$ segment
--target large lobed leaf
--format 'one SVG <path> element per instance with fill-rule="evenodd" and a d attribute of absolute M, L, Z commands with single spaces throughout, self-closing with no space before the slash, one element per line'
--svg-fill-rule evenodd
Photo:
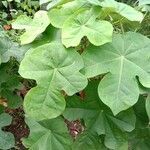
<path fill-rule="evenodd" d="M 52 24 L 53 25 L 58 28 L 62 28 L 62 43 L 67 47 L 75 46 L 79 45 L 80 42 L 83 37 L 86 36 L 89 40 L 89 41 L 95 45 L 101 45 L 108 42 L 111 42 L 112 38 L 113 27 L 112 26 L 109 22 L 105 21 L 96 20 L 99 14 L 101 9 L 98 7 L 89 7 L 88 3 L 84 1 L 81 1 L 77 0 L 75 1 L 69 2 L 63 5 L 62 6 L 61 8 L 57 8 L 53 9 L 49 12 L 50 20 Z M 108 30 L 106 31 L 105 29 L 107 28 Z"/>
<path fill-rule="evenodd" d="M 68 131 L 63 119 L 62 118 L 58 118 L 49 120 L 45 120 L 38 122 L 35 121 L 30 118 L 27 118 L 26 121 L 31 131 L 29 136 L 28 137 L 23 139 L 23 144 L 30 150 L 46 150 L 50 149 L 51 150 L 55 149 L 68 150 L 80 150 L 78 149 L 87 150 L 106 150 L 106 149 L 100 140 L 98 135 L 89 131 L 87 131 L 80 135 L 78 137 L 74 142 L 69 134 L 69 131 Z"/>
<path fill-rule="evenodd" d="M 104 21 L 96 20 L 97 14 L 99 13 L 99 9 L 100 8 L 89 11 L 90 10 L 85 11 L 85 10 L 74 16 L 74 15 L 67 20 L 63 25 L 62 32 L 62 42 L 66 47 L 75 46 L 79 45 L 81 40 L 85 35 L 91 43 L 98 46 L 112 41 L 113 26 L 108 21 Z"/>
<path fill-rule="evenodd" d="M 87 80 L 86 77 L 79 72 L 84 66 L 82 58 L 74 49 L 67 49 L 63 47 L 61 43 L 55 42 L 51 42 L 53 43 L 46 44 L 42 46 L 38 47 L 27 52 L 25 57 L 21 63 L 20 67 L 19 72 L 22 77 L 36 80 L 38 85 L 29 92 L 25 98 L 24 107 L 25 110 L 27 114 L 34 118 L 38 120 L 53 118 L 58 116 L 62 113 L 65 108 L 65 101 L 63 97 L 60 92 L 61 90 L 65 91 L 68 95 L 72 95 L 80 91 L 85 88 L 87 84 Z"/>
<path fill-rule="evenodd" d="M 85 63 L 85 67 L 84 71 L 87 77 L 93 77 L 102 74 L 107 73 L 102 80 L 99 85 L 98 90 L 99 96 L 104 103 L 109 106 L 115 115 L 121 111 L 127 109 L 132 106 L 137 102 L 139 95 L 139 89 L 137 81 L 136 76 L 138 76 L 139 80 L 144 87 L 150 87 L 150 73 L 149 75 L 150 67 L 149 57 L 150 55 L 149 51 L 150 47 L 150 40 L 141 34 L 129 32 L 124 35 L 115 35 L 112 43 L 106 44 L 100 47 L 91 46 L 87 49 L 83 55 L 82 55 Z"/>
<path fill-rule="evenodd" d="M 97 91 L 98 82 L 96 81 L 91 81 L 85 91 L 85 96 L 83 100 L 81 100 L 79 96 L 75 96 L 67 98 L 67 107 L 65 113 L 64 111 L 64 115 L 68 120 L 84 119 L 86 128 L 88 128 L 85 130 L 88 130 L 99 135 L 105 135 L 105 141 L 104 139 L 105 146 L 111 149 L 127 148 L 128 147 L 127 138 L 125 131 L 130 132 L 135 128 L 135 116 L 132 110 L 128 110 L 124 112 L 121 113 L 115 117 L 107 106 L 104 105 L 100 100 L 98 96 Z"/>

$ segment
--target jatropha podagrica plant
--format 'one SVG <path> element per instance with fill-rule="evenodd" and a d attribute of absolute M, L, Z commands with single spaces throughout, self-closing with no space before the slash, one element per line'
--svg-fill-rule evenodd
<path fill-rule="evenodd" d="M 24 33 L 20 37 L 21 45 L 26 47 L 27 51 L 20 64 L 19 69 L 19 73 L 23 78 L 37 81 L 35 86 L 25 95 L 23 107 L 26 115 L 26 122 L 30 130 L 30 134 L 27 138 L 23 139 L 23 144 L 30 150 L 107 150 L 148 150 L 150 147 L 150 130 L 149 126 L 150 108 L 150 99 L 149 95 L 150 91 L 150 39 L 138 32 L 134 25 L 140 26 L 144 18 L 144 14 L 138 10 L 124 3 L 118 2 L 114 0 L 40 0 L 40 4 L 46 6 L 47 10 L 40 10 L 36 12 L 33 18 L 25 15 L 19 16 L 12 24 L 13 29 L 24 29 Z M 70 121 L 79 120 L 82 125 L 82 130 L 73 140 L 69 133 L 64 118 Z M 1 59 L 3 61 L 3 54 Z"/>

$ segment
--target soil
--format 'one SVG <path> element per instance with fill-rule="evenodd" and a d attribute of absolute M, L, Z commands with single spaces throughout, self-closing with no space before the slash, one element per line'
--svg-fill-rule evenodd
<path fill-rule="evenodd" d="M 65 119 L 65 122 L 67 126 L 70 133 L 70 134 L 74 140 L 76 139 L 78 135 L 84 131 L 84 126 L 82 125 L 80 120 L 71 121 L 71 122 Z"/>

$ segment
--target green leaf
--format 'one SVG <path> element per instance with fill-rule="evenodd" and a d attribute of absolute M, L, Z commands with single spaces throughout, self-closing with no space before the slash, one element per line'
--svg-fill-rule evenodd
<path fill-rule="evenodd" d="M 7 100 L 7 104 L 9 108 L 15 108 L 19 107 L 22 103 L 22 100 L 20 96 L 18 96 L 16 92 L 14 91 L 18 89 L 23 85 L 20 82 L 18 77 L 14 74 L 9 74 L 8 70 L 10 69 L 9 63 L 5 63 L 7 64 L 2 64 L 0 67 L 0 99 L 1 97 L 6 99 Z"/>
<path fill-rule="evenodd" d="M 64 119 L 58 118 L 50 120 L 45 120 L 41 122 L 36 122 L 31 119 L 27 119 L 26 122 L 28 125 L 30 129 L 30 134 L 28 138 L 23 140 L 23 144 L 30 150 L 65 150 L 69 150 L 71 149 L 71 145 L 72 141 L 67 130 L 67 128 L 63 120 Z"/>
<path fill-rule="evenodd" d="M 85 63 L 85 67 L 84 72 L 87 77 L 93 77 L 102 74 L 107 73 L 100 83 L 98 89 L 99 96 L 104 103 L 109 106 L 115 115 L 122 111 L 127 109 L 132 106 L 137 102 L 139 95 L 139 89 L 137 81 L 135 76 L 138 76 L 139 80 L 144 87 L 150 87 L 150 77 L 149 73 L 150 67 L 149 56 L 150 40 L 144 36 L 137 33 L 129 32 L 124 35 L 115 35 L 112 43 L 106 44 L 100 47 L 91 46 L 87 49 L 83 55 L 82 55 Z"/>
<path fill-rule="evenodd" d="M 7 115 L 9 114 L 2 113 L 4 114 L 0 114 L 0 149 L 4 150 L 9 149 L 13 147 L 14 147 L 15 143 L 15 140 L 13 134 L 10 134 L 12 133 L 2 131 L 2 127 L 10 125 L 12 119 L 11 116 Z"/>
<path fill-rule="evenodd" d="M 53 1 L 51 0 L 40 0 L 40 5 Z"/>
<path fill-rule="evenodd" d="M 38 48 L 36 47 L 41 46 L 45 44 L 49 43 L 53 41 L 61 42 L 61 30 L 59 29 L 57 29 L 51 25 L 49 25 L 45 31 L 39 36 L 41 37 L 36 38 L 32 43 L 25 45 L 24 44 L 21 48 L 25 49 L 27 51 L 30 49 L 34 48 Z"/>
<path fill-rule="evenodd" d="M 87 2 L 91 3 L 89 4 L 97 5 L 101 5 L 101 2 L 105 1 L 103 0 L 87 0 Z"/>
<path fill-rule="evenodd" d="M 86 77 L 79 72 L 84 66 L 82 58 L 74 49 L 65 49 L 60 43 L 56 42 L 51 42 L 53 43 L 46 44 L 42 46 L 38 47 L 27 52 L 25 57 L 21 63 L 19 71 L 20 75 L 25 78 L 33 79 L 37 81 L 38 86 L 32 89 L 31 90 L 27 95 L 24 102 L 25 109 L 26 113 L 30 115 L 32 117 L 38 120 L 54 118 L 62 113 L 65 107 L 65 102 L 59 91 L 64 90 L 68 95 L 72 95 L 80 91 L 85 88 L 87 84 L 87 80 Z M 41 111 L 38 110 L 40 109 Z"/>
<path fill-rule="evenodd" d="M 144 128 L 148 126 L 149 122 L 149 121 L 146 111 L 145 104 L 146 106 L 146 101 L 144 96 L 140 95 L 138 102 L 133 106 L 134 111 L 136 115 L 136 128 Z"/>
<path fill-rule="evenodd" d="M 87 11 L 80 12 L 77 16 L 73 16 L 68 19 L 64 24 L 62 30 L 62 42 L 66 47 L 75 46 L 79 45 L 81 40 L 85 35 L 91 43 L 97 46 L 102 45 L 108 42 L 111 42 L 112 40 L 113 27 L 112 26 L 109 22 L 105 21 L 96 20 L 97 14 L 96 12 L 95 16 L 92 11 L 87 10 Z M 96 10 L 99 11 L 99 10 L 100 9 Z"/>
<path fill-rule="evenodd" d="M 2 3 L 7 9 L 8 6 L 8 2 L 6 1 L 2 1 Z"/>
<path fill-rule="evenodd" d="M 100 139 L 100 138 L 97 134 L 93 133 L 89 132 L 91 131 L 87 131 L 78 136 L 77 138 L 73 144 L 72 149 L 75 150 L 106 150 L 106 149 L 103 145 Z"/>
<path fill-rule="evenodd" d="M 10 57 L 14 57 L 15 58 L 19 61 L 23 58 L 25 51 L 24 49 L 19 46 L 20 45 L 16 43 L 11 41 L 9 38 L 3 35 L 1 35 L 0 38 L 0 50 L 1 62 L 5 63 L 9 61 L 10 59 Z"/>
<path fill-rule="evenodd" d="M 150 8 L 149 4 L 150 6 L 150 1 L 148 0 L 138 0 L 139 2 L 139 7 L 143 9 L 141 10 L 144 11 L 150 12 Z"/>
<path fill-rule="evenodd" d="M 111 149 L 118 149 L 122 147 L 127 147 L 127 138 L 125 132 L 125 131 L 130 132 L 135 128 L 135 116 L 132 110 L 128 110 L 126 111 L 121 113 L 115 117 L 109 109 L 109 108 L 104 105 L 99 99 L 97 92 L 97 88 L 98 84 L 96 81 L 91 81 L 85 91 L 84 90 L 85 96 L 86 97 L 82 100 L 77 96 L 73 96 L 68 98 L 67 101 L 67 107 L 65 112 L 64 113 L 64 117 L 70 120 L 82 119 L 83 118 L 85 122 L 85 126 L 86 126 L 88 130 L 95 132 L 99 135 L 105 135 L 105 141 L 104 139 L 105 146 Z"/>
<path fill-rule="evenodd" d="M 150 96 L 149 94 L 146 100 L 146 110 L 150 121 Z"/>
<path fill-rule="evenodd" d="M 80 9 L 84 9 L 86 7 L 85 2 L 81 1 L 80 3 L 78 0 L 74 1 L 72 1 L 62 5 L 61 7 L 55 8 L 49 11 L 49 15 L 50 21 L 53 26 L 58 28 L 62 28 L 63 25 L 66 20 L 71 16 L 77 13 Z"/>
<path fill-rule="evenodd" d="M 54 0 L 50 2 L 47 6 L 47 10 L 52 9 L 52 8 L 57 6 L 60 5 L 64 4 L 73 0 Z"/>
<path fill-rule="evenodd" d="M 24 29 L 28 28 L 30 23 L 32 22 L 32 18 L 29 17 L 25 15 L 21 15 L 19 16 L 18 16 L 16 20 L 12 23 L 12 27 L 15 29 Z"/>
<path fill-rule="evenodd" d="M 43 33 L 31 43 L 24 45 L 21 46 L 21 48 L 23 48 L 26 52 L 31 49 L 34 49 L 45 44 L 49 43 L 53 41 L 61 42 L 61 33 L 60 29 L 56 29 L 56 28 L 50 25 L 49 25 Z"/>
<path fill-rule="evenodd" d="M 135 150 L 149 150 L 150 146 L 150 129 L 148 126 L 147 128 L 143 128 L 134 130 L 134 131 L 129 134 L 129 143 L 130 149 Z"/>
<path fill-rule="evenodd" d="M 87 80 L 84 75 L 83 75 L 78 71 L 81 70 L 84 66 L 84 64 L 81 56 L 73 49 L 66 49 L 63 45 L 58 42 L 51 42 L 53 43 L 46 44 L 38 47 L 27 52 L 25 57 L 21 63 L 20 67 L 19 72 L 24 78 L 34 79 L 38 82 L 36 83 L 42 85 L 46 85 L 50 84 L 46 82 L 49 82 L 53 86 L 60 90 L 64 90 L 68 95 L 72 95 L 80 91 L 85 88 L 87 84 Z"/>
<path fill-rule="evenodd" d="M 15 2 L 20 3 L 21 3 L 21 0 L 15 0 Z"/>
<path fill-rule="evenodd" d="M 118 2 L 117 2 L 114 0 L 93 0 L 95 1 L 88 0 L 88 2 L 90 2 L 92 4 L 101 6 L 105 9 L 109 9 L 111 13 L 112 12 L 115 12 L 121 15 L 131 21 L 140 21 L 140 22 L 142 21 L 144 17 L 142 13 L 136 10 L 130 6 L 126 4 Z"/>
<path fill-rule="evenodd" d="M 150 1 L 148 0 L 138 0 L 139 2 L 140 7 L 141 5 L 145 5 L 150 4 Z"/>
<path fill-rule="evenodd" d="M 33 42 L 37 36 L 38 36 L 43 32 L 45 31 L 47 27 L 50 23 L 50 21 L 48 15 L 46 11 L 41 10 L 37 12 L 36 12 L 33 19 L 31 20 L 32 19 L 28 17 L 23 15 L 23 16 L 18 17 L 16 21 L 12 23 L 12 27 L 15 29 L 24 29 L 27 31 L 20 37 L 21 43 L 22 44 L 27 44 Z"/>
<path fill-rule="evenodd" d="M 34 88 L 33 88 L 29 91 L 25 97 L 24 102 L 24 108 L 26 115 L 31 117 L 37 120 L 42 120 L 50 118 L 55 118 L 61 114 L 64 110 L 66 105 L 65 100 L 60 92 L 52 88 L 55 88 L 47 85 L 42 85 L 44 86 L 38 86 Z M 49 82 L 48 80 L 48 84 L 50 84 Z"/>
<path fill-rule="evenodd" d="M 3 90 L 2 90 L 0 94 L 1 94 L 1 96 L 7 100 L 7 104 L 9 108 L 14 109 L 15 109 L 21 106 L 23 101 L 22 98 L 12 91 L 11 91 L 7 89 Z"/>

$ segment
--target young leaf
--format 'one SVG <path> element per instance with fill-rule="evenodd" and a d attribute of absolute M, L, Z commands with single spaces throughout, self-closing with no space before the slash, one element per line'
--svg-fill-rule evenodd
<path fill-rule="evenodd" d="M 127 147 L 127 138 L 125 132 L 125 131 L 130 132 L 134 129 L 136 119 L 134 114 L 132 110 L 128 110 L 124 112 L 121 113 L 115 117 L 111 112 L 108 107 L 107 107 L 100 101 L 97 92 L 96 88 L 97 90 L 98 83 L 93 81 L 88 85 L 88 86 L 84 92 L 85 92 L 85 97 L 82 101 L 78 96 L 69 97 L 67 100 L 67 107 L 65 112 L 64 113 L 65 118 L 69 119 L 70 120 L 82 119 L 83 118 L 85 122 L 85 126 L 86 126 L 88 130 L 95 132 L 99 135 L 101 135 L 105 134 L 105 146 L 111 149 L 115 149 L 123 147 Z"/>
<path fill-rule="evenodd" d="M 96 18 L 97 14 L 94 15 L 94 13 L 88 10 L 87 11 L 83 11 L 77 15 L 71 17 L 63 24 L 62 33 L 62 42 L 66 47 L 75 46 L 79 45 L 81 40 L 84 36 L 87 36 L 88 40 L 93 44 L 97 46 L 102 45 L 108 42 L 111 42 L 112 40 L 113 27 L 112 26 L 109 22 L 105 21 L 96 20 Z"/>
<path fill-rule="evenodd" d="M 150 67 L 149 56 L 150 40 L 142 35 L 137 33 L 128 32 L 124 35 L 116 35 L 114 36 L 112 44 L 106 44 L 100 47 L 91 46 L 87 49 L 83 55 L 82 54 L 85 64 L 85 68 L 84 70 L 87 77 L 93 77 L 102 74 L 107 73 L 100 83 L 98 89 L 99 96 L 104 103 L 109 106 L 115 115 L 122 111 L 127 109 L 132 106 L 137 102 L 139 95 L 139 91 L 138 84 L 136 80 L 136 76 L 138 76 L 140 81 L 142 85 L 146 87 L 150 87 L 150 78 L 149 71 Z"/>
<path fill-rule="evenodd" d="M 7 126 L 10 124 L 12 119 L 11 116 L 8 115 L 8 114 L 2 113 L 4 114 L 0 114 L 0 149 L 4 150 L 9 149 L 13 147 L 14 147 L 15 143 L 15 140 L 13 134 L 10 134 L 12 133 L 2 131 L 2 127 Z"/>
<path fill-rule="evenodd" d="M 48 15 L 46 11 L 41 10 L 37 12 L 36 12 L 33 19 L 32 20 L 28 17 L 22 16 L 18 17 L 16 21 L 12 23 L 12 27 L 15 29 L 25 29 L 26 31 L 20 38 L 22 46 L 23 44 L 27 44 L 33 42 L 37 36 L 41 34 L 43 32 L 44 32 L 47 27 L 50 23 L 50 21 Z"/>
<path fill-rule="evenodd" d="M 29 127 L 31 132 L 30 133 L 29 137 L 23 140 L 23 144 L 30 150 L 70 150 L 71 148 L 72 141 L 70 136 L 68 132 L 64 122 L 63 119 L 59 118 L 54 119 L 50 120 L 45 120 L 40 122 L 36 122 L 33 120 L 28 118 L 27 120 L 26 118 L 26 123 L 27 123 Z"/>
<path fill-rule="evenodd" d="M 25 99 L 25 105 L 24 103 L 26 113 L 38 120 L 53 118 L 61 114 L 64 109 L 65 103 L 64 99 L 63 98 L 57 90 L 64 90 L 68 95 L 72 95 L 75 93 L 80 91 L 85 88 L 87 84 L 87 80 L 86 77 L 79 72 L 84 66 L 82 58 L 74 49 L 65 49 L 60 43 L 56 42 L 51 42 L 53 43 L 46 44 L 42 46 L 38 47 L 27 52 L 25 57 L 21 63 L 19 70 L 19 74 L 20 73 L 22 77 L 36 80 L 38 85 L 36 88 L 32 89 L 31 90 Z M 38 107 L 41 111 L 40 111 L 36 108 Z"/>

